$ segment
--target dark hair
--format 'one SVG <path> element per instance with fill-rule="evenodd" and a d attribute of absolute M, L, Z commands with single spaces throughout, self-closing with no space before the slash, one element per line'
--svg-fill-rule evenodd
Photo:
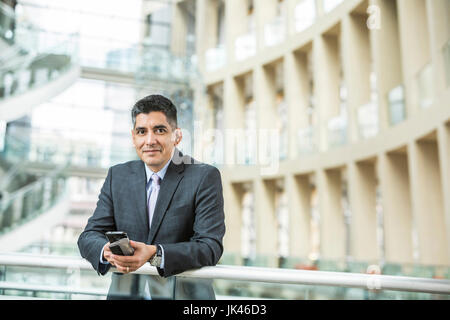
<path fill-rule="evenodd" d="M 156 95 L 150 95 L 143 98 L 136 102 L 131 111 L 132 120 L 133 128 L 135 127 L 137 115 L 143 113 L 147 114 L 153 111 L 158 111 L 164 113 L 166 117 L 168 122 L 172 127 L 173 129 L 177 128 L 177 110 L 173 102 L 164 96 L 155 94 Z"/>

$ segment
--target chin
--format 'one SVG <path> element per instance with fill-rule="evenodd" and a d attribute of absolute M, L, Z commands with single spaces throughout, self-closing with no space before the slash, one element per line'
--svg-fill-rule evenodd
<path fill-rule="evenodd" d="M 155 157 L 150 157 L 146 155 L 142 155 L 140 158 L 144 163 L 149 164 L 154 164 L 160 162 L 159 159 L 155 159 Z"/>
<path fill-rule="evenodd" d="M 157 165 L 161 163 L 161 160 L 160 159 L 150 158 L 146 157 L 148 158 L 144 158 L 143 160 L 146 164 L 151 165 Z"/>

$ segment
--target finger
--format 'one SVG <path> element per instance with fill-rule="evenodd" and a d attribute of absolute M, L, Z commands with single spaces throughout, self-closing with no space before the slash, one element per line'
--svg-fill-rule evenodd
<path fill-rule="evenodd" d="M 114 261 L 114 262 L 116 266 L 117 267 L 124 268 L 129 267 L 131 270 L 131 268 L 135 268 L 136 264 L 137 263 L 122 262 L 115 260 Z"/>
<path fill-rule="evenodd" d="M 132 272 L 136 270 L 135 268 L 128 266 L 116 266 L 117 270 L 122 273 L 127 274 Z"/>
<path fill-rule="evenodd" d="M 106 251 L 110 251 L 110 243 L 108 242 L 104 245 L 103 250 Z"/>
<path fill-rule="evenodd" d="M 122 273 L 126 274 L 127 272 L 125 267 L 120 266 L 116 266 L 117 270 Z"/>
<path fill-rule="evenodd" d="M 137 257 L 133 256 L 127 256 L 113 255 L 113 259 L 123 264 L 127 264 L 136 263 L 138 259 Z"/>
<path fill-rule="evenodd" d="M 119 267 L 123 269 L 124 270 L 126 270 L 127 267 L 129 267 L 130 272 L 133 271 L 137 270 L 140 266 L 139 263 L 135 262 L 131 263 L 127 262 L 125 263 L 121 263 L 116 261 L 116 267 Z"/>
<path fill-rule="evenodd" d="M 112 253 L 104 252 L 103 255 L 105 259 L 109 261 L 113 260 L 113 257 Z"/>
<path fill-rule="evenodd" d="M 137 248 L 143 243 L 131 240 L 129 241 L 131 246 L 135 249 L 139 249 Z"/>
<path fill-rule="evenodd" d="M 109 256 L 110 257 L 105 257 L 108 262 L 114 266 L 115 266 L 115 262 L 114 259 L 113 259 Z"/>
<path fill-rule="evenodd" d="M 116 263 L 115 266 L 118 271 L 122 272 L 126 271 L 126 267 L 127 266 Z"/>

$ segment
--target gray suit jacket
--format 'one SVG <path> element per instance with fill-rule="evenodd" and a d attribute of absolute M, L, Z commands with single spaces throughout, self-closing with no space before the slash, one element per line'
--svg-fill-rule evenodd
<path fill-rule="evenodd" d="M 157 269 L 161 277 L 152 277 L 154 283 L 166 288 L 160 297 L 210 299 L 215 297 L 210 285 L 202 286 L 202 282 L 191 283 L 185 280 L 185 285 L 180 286 L 182 279 L 163 279 L 187 270 L 208 266 L 216 265 L 223 252 L 222 240 L 225 232 L 222 189 L 220 173 L 218 169 L 210 165 L 199 163 L 189 156 L 183 156 L 177 148 L 162 181 L 150 229 L 147 205 L 145 164 L 140 160 L 117 165 L 110 168 L 100 194 L 94 213 L 89 219 L 85 229 L 79 237 L 78 244 L 81 256 L 91 262 L 95 270 L 100 274 L 106 274 L 111 265 L 102 265 L 99 260 L 102 248 L 108 242 L 104 232 L 117 230 L 126 232 L 131 240 L 152 244 L 162 244 L 164 251 L 164 269 Z M 112 290 L 119 295 L 139 294 L 144 282 L 148 282 L 149 277 L 131 274 L 125 275 L 113 273 L 109 299 L 113 295 Z M 170 288 L 178 289 L 178 294 Z M 159 288 L 152 288 L 152 293 Z"/>

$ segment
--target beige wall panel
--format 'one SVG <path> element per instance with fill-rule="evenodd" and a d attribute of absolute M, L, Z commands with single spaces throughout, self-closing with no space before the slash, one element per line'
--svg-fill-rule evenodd
<path fill-rule="evenodd" d="M 444 201 L 444 207 L 446 227 L 447 243 L 447 247 L 450 252 L 450 122 L 442 125 L 438 129 L 438 138 L 439 158 L 441 174 L 442 184 L 442 189 Z"/>
<path fill-rule="evenodd" d="M 405 83 L 406 90 L 407 112 L 408 116 L 415 115 L 419 110 L 418 106 L 419 102 L 417 76 L 426 64 L 431 62 L 430 45 L 430 39 L 428 29 L 428 22 L 426 6 L 426 0 L 397 0 L 399 17 L 399 23 L 400 37 L 402 52 L 402 60 L 403 76 Z"/>
<path fill-rule="evenodd" d="M 351 212 L 351 256 L 355 259 L 361 261 L 373 261 L 379 259 L 379 253 L 377 241 L 377 227 L 376 204 L 376 187 L 377 185 L 375 167 L 375 163 L 352 163 L 349 167 L 349 192 Z"/>
<path fill-rule="evenodd" d="M 222 174 L 223 180 L 224 199 L 225 207 L 224 205 L 226 231 L 224 239 L 224 250 L 228 252 L 240 254 L 241 250 L 241 240 L 242 218 L 242 201 L 243 191 L 241 186 L 236 184 L 231 184 Z"/>
<path fill-rule="evenodd" d="M 379 168 L 380 184 L 383 210 L 384 225 L 385 259 L 388 262 L 401 263 L 413 263 L 412 226 L 412 212 L 410 190 L 410 182 L 408 170 L 408 165 L 407 154 L 401 154 L 391 153 L 380 155 L 379 160 L 380 165 Z"/>
<path fill-rule="evenodd" d="M 411 180 L 411 184 L 413 211 L 419 242 L 419 259 L 421 263 L 428 264 L 449 264 L 448 245 L 445 224 L 441 178 L 439 166 L 439 157 L 436 141 L 422 141 L 409 144 L 411 152 L 409 164 Z"/>
<path fill-rule="evenodd" d="M 254 92 L 258 94 L 254 95 L 256 101 L 257 115 L 257 119 L 258 127 L 262 129 L 276 129 L 276 120 L 278 116 L 275 104 L 275 96 L 276 92 L 275 81 L 275 69 L 271 66 L 258 66 L 255 71 Z"/>
<path fill-rule="evenodd" d="M 288 105 L 288 109 L 289 115 L 288 119 L 289 141 L 289 157 L 294 160 L 298 155 L 298 130 L 307 126 L 308 125 L 307 118 L 308 94 L 308 77 L 306 59 L 305 54 L 297 53 L 299 54 L 291 53 L 285 55 L 284 71 L 285 79 L 284 81 L 286 101 Z"/>
<path fill-rule="evenodd" d="M 342 23 L 342 38 L 343 66 L 345 81 L 348 91 L 348 96 L 349 134 L 350 142 L 356 142 L 358 139 L 358 108 L 370 101 L 370 95 L 371 91 L 370 82 L 370 76 L 372 64 L 369 31 L 366 25 L 366 16 L 353 14 L 345 17 Z"/>
<path fill-rule="evenodd" d="M 403 76 L 401 54 L 397 10 L 396 1 L 388 0 L 372 0 L 371 4 L 376 6 L 380 9 L 381 24 L 380 28 L 371 32 L 375 68 L 379 98 L 380 122 L 380 130 L 388 129 L 390 120 L 388 112 L 387 97 L 389 91 L 394 88 L 403 83 Z"/>
<path fill-rule="evenodd" d="M 446 0 L 427 0 L 428 23 L 429 23 L 428 27 L 430 31 L 431 55 L 432 55 L 434 76 L 435 85 L 433 86 L 435 96 L 447 88 L 446 81 L 445 68 L 443 56 L 443 49 L 450 39 L 450 1 Z"/>
<path fill-rule="evenodd" d="M 345 243 L 346 239 L 345 234 L 345 230 L 344 217 L 342 209 L 341 200 L 342 189 L 341 182 L 341 174 L 339 170 L 329 170 L 327 171 L 321 170 L 317 173 L 320 204 L 320 231 L 321 239 L 320 243 L 321 247 L 321 257 L 324 259 L 345 259 Z"/>
<path fill-rule="evenodd" d="M 290 228 L 290 243 L 289 247 L 291 256 L 304 258 L 308 256 L 311 250 L 311 236 L 310 232 L 311 224 L 311 208 L 310 203 L 311 191 L 308 176 L 295 177 L 290 175 L 286 181 L 286 189 L 288 193 L 289 200 Z"/>
<path fill-rule="evenodd" d="M 254 181 L 255 191 L 255 209 L 256 231 L 256 246 L 257 254 L 273 257 L 276 257 L 278 250 L 278 227 L 275 212 L 275 184 L 271 181 L 265 181 L 261 179 L 257 179 Z M 275 262 L 271 258 L 270 262 Z M 270 266 L 274 267 L 277 265 L 272 265 Z"/>
<path fill-rule="evenodd" d="M 339 114 L 339 105 L 340 101 L 339 94 L 340 67 L 338 39 L 333 36 L 316 36 L 313 44 L 314 66 L 315 96 L 317 103 L 317 109 L 320 126 L 320 134 L 319 149 L 324 152 L 328 147 L 327 139 L 327 123 L 328 119 Z"/>
<path fill-rule="evenodd" d="M 242 78 L 227 77 L 224 86 L 224 116 L 225 138 L 225 164 L 234 164 L 236 157 L 235 158 L 236 144 L 240 141 L 238 134 L 237 129 L 244 129 L 244 101 L 243 82 Z"/>

